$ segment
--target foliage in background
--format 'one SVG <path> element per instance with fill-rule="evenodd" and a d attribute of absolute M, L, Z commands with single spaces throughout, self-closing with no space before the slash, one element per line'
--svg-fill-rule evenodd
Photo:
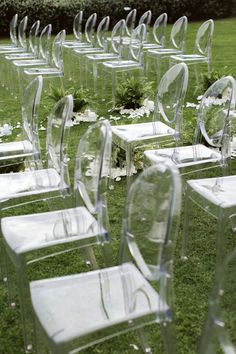
<path fill-rule="evenodd" d="M 71 94 L 73 95 L 74 109 L 73 107 L 74 112 L 82 112 L 84 108 L 88 105 L 88 102 L 84 90 L 80 88 L 76 88 L 72 87 L 65 91 L 63 87 L 50 86 L 50 91 L 48 95 L 49 98 L 56 102 L 58 101 L 66 95 Z"/>
<path fill-rule="evenodd" d="M 142 78 L 143 79 L 138 79 L 134 77 L 132 77 L 125 80 L 124 80 L 117 86 L 116 93 L 116 103 L 117 107 L 122 107 L 126 109 L 133 109 L 140 108 L 143 104 L 144 99 L 148 97 L 151 94 L 152 90 L 152 82 L 148 82 Z"/>
<path fill-rule="evenodd" d="M 56 33 L 62 29 L 66 29 L 67 33 L 72 33 L 72 29 L 73 19 L 76 13 L 80 10 L 84 10 L 84 20 L 92 13 L 97 12 L 99 21 L 105 15 L 111 15 L 111 27 L 120 19 L 126 17 L 127 12 L 124 8 L 128 7 L 137 9 L 137 16 L 140 17 L 146 10 L 151 9 L 153 14 L 152 21 L 154 22 L 157 17 L 163 12 L 167 12 L 168 16 L 168 21 L 172 22 L 182 15 L 186 15 L 191 20 L 199 20 L 211 18 L 222 18 L 236 15 L 236 4 L 235 0 L 224 1 L 220 0 L 146 0 L 139 1 L 135 0 L 101 0 L 97 1 L 91 0 L 5 0 L 0 0 L 0 6 L 1 22 L 0 35 L 8 35 L 9 31 L 9 22 L 13 15 L 17 12 L 20 18 L 28 14 L 29 18 L 29 25 L 39 18 L 43 27 L 51 22 L 53 28 L 53 32 Z"/>
<path fill-rule="evenodd" d="M 201 89 L 203 92 L 207 90 L 213 83 L 224 76 L 232 75 L 232 68 L 231 70 L 226 66 L 225 66 L 220 70 L 212 70 L 209 74 L 207 73 L 202 75 L 202 78 Z"/>

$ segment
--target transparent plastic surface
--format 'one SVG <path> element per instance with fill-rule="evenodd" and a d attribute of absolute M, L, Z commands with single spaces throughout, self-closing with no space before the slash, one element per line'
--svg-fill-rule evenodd
<path fill-rule="evenodd" d="M 31 282 L 30 286 L 32 303 L 38 322 L 38 326 L 42 328 L 47 338 L 47 344 L 53 352 L 75 352 L 131 330 L 137 330 L 143 352 L 152 352 L 150 347 L 144 339 L 143 327 L 151 323 L 161 324 L 164 330 L 163 337 L 168 354 L 174 352 L 173 332 L 171 327 L 173 304 L 172 271 L 175 237 L 181 198 L 181 185 L 178 172 L 171 162 L 161 160 L 159 164 L 151 167 L 143 172 L 137 179 L 128 194 L 125 206 L 120 249 L 120 265 L 116 266 L 74 275 Z M 47 319 L 50 312 L 50 321 Z M 77 318 L 84 319 L 78 322 Z M 58 331 L 61 327 L 64 331 Z"/>

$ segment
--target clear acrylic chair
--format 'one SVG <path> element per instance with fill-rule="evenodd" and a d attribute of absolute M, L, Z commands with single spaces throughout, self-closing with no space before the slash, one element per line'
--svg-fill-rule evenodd
<path fill-rule="evenodd" d="M 9 71 L 8 63 L 5 59 L 6 54 L 20 53 L 24 52 L 24 54 L 27 50 L 27 47 L 26 32 L 28 21 L 28 16 L 25 16 L 20 22 L 18 28 L 18 45 L 19 46 L 8 49 L 0 48 L 0 55 L 1 65 L 2 71 L 1 69 L 2 75 L 2 84 L 5 88 L 11 92 L 12 91 L 11 82 L 9 85 L 8 76 L 8 69 Z"/>
<path fill-rule="evenodd" d="M 76 44 L 66 43 L 63 46 L 63 47 L 65 51 L 65 58 L 69 58 L 68 62 L 69 70 L 69 80 L 72 81 L 76 82 L 77 81 L 76 60 L 76 55 L 73 50 L 75 49 L 86 48 L 95 47 L 96 41 L 95 32 L 95 28 L 97 21 L 97 15 L 98 14 L 94 13 L 90 15 L 85 24 L 84 35 L 81 39 L 80 42 L 78 40 Z M 82 16 L 81 18 L 81 25 L 82 23 Z"/>
<path fill-rule="evenodd" d="M 173 144 L 179 144 L 179 140 L 181 139 L 182 127 L 182 106 L 187 88 L 188 82 L 188 67 L 184 63 L 173 66 L 163 76 L 159 84 L 157 92 L 153 120 L 148 122 L 114 126 L 112 127 L 113 137 L 113 142 L 126 151 L 126 165 L 127 183 L 129 187 L 132 172 L 132 166 L 134 159 L 135 150 L 149 146 L 157 145 L 159 146 Z"/>
<path fill-rule="evenodd" d="M 235 282 L 236 260 L 236 251 L 235 249 L 227 255 L 218 270 L 208 302 L 208 309 L 202 333 L 198 350 L 198 354 L 214 354 L 218 353 L 229 354 L 236 354 L 235 329 L 235 296 L 236 286 Z"/>
<path fill-rule="evenodd" d="M 66 154 L 68 141 L 67 137 L 67 133 L 73 110 L 73 97 L 69 95 L 60 100 L 54 107 L 51 113 L 48 117 L 48 122 L 46 143 L 47 159 L 47 168 L 43 169 L 42 166 L 42 161 L 38 153 L 34 155 L 34 160 L 30 165 L 31 169 L 21 172 L 0 174 L 0 194 L 1 210 L 12 207 L 16 208 L 17 202 L 21 202 L 20 196 L 22 199 L 32 196 L 41 200 L 51 193 L 51 197 L 60 193 L 69 193 L 70 185 L 67 168 L 68 163 Z"/>
<path fill-rule="evenodd" d="M 101 63 L 108 60 L 112 60 L 117 59 L 123 57 L 123 39 L 125 34 L 126 28 L 126 23 L 124 18 L 116 23 L 112 30 L 110 42 L 111 46 L 111 50 L 106 53 L 98 53 L 86 55 L 86 77 L 87 81 L 86 86 L 87 89 L 92 91 L 92 90 L 89 86 L 93 83 L 93 92 L 96 96 L 98 93 L 97 82 L 101 75 L 98 71 L 98 65 L 101 66 Z"/>
<path fill-rule="evenodd" d="M 148 62 L 149 74 L 151 78 L 154 72 L 154 77 L 156 77 L 158 83 L 161 76 L 162 70 L 162 60 L 165 59 L 169 59 L 171 55 L 180 54 L 184 53 L 185 45 L 185 39 L 187 28 L 188 21 L 186 16 L 182 16 L 173 24 L 170 36 L 170 47 L 168 48 L 152 49 L 148 49 L 146 58 Z M 154 65 L 154 70 L 153 67 L 153 63 Z"/>
<path fill-rule="evenodd" d="M 64 41 L 63 46 L 63 51 L 65 66 L 65 76 L 69 78 L 69 81 L 71 81 L 73 72 L 72 72 L 70 63 L 71 49 L 74 46 L 78 45 L 83 42 L 82 41 L 82 30 L 83 16 L 83 12 L 81 9 L 75 16 L 73 22 L 73 30 L 74 38 L 69 40 L 68 39 Z"/>
<path fill-rule="evenodd" d="M 144 327 L 151 324 L 159 324 L 162 328 L 167 353 L 174 353 L 174 347 L 172 319 L 173 313 L 173 299 L 172 272 L 176 225 L 180 208 L 181 185 L 178 172 L 171 163 L 160 161 L 160 163 L 144 171 L 137 179 L 130 190 L 125 205 L 125 211 L 122 226 L 120 249 L 120 265 L 63 277 L 34 281 L 30 283 L 31 298 L 40 334 L 45 333 L 43 338 L 38 337 L 38 350 L 41 354 L 46 350 L 43 346 L 39 346 L 45 338 L 45 343 L 52 353 L 61 353 L 76 352 L 132 330 L 136 330 L 142 347 L 142 351 L 146 353 L 156 352 L 145 339 Z"/>
<path fill-rule="evenodd" d="M 23 163 L 24 161 L 26 167 L 30 166 L 32 161 L 38 160 L 37 156 L 40 156 L 40 145 L 38 133 L 38 113 L 41 96 L 43 81 L 42 77 L 40 76 L 32 81 L 28 86 L 25 91 L 24 97 L 21 110 L 22 118 L 22 140 L 10 142 L 2 143 L 0 145 L 0 171 L 3 166 L 9 166 L 10 170 L 15 164 Z"/>
<path fill-rule="evenodd" d="M 163 156 L 171 158 L 174 163 L 180 168 L 182 174 L 195 173 L 208 169 L 218 167 L 223 168 L 224 173 L 227 174 L 227 168 L 230 155 L 230 110 L 235 108 L 235 96 L 236 92 L 235 81 L 231 76 L 227 76 L 220 79 L 210 86 L 205 93 L 200 103 L 195 131 L 193 141 L 193 145 L 189 146 L 180 146 L 173 148 L 168 148 L 153 150 L 148 150 L 144 152 L 145 156 L 150 163 L 155 163 L 155 159 L 159 156 Z"/>
<path fill-rule="evenodd" d="M 135 27 L 135 23 L 136 19 L 137 11 L 136 9 L 132 9 L 127 15 L 125 21 L 125 33 L 123 37 L 123 42 L 125 43 L 129 43 L 131 38 L 132 32 L 133 31 Z M 111 42 L 111 40 L 120 42 L 120 35 L 111 37 L 113 36 L 107 38 L 108 42 Z"/>
<path fill-rule="evenodd" d="M 7 62 L 9 78 L 9 82 L 14 82 L 17 74 L 15 66 L 13 62 L 13 61 L 18 60 L 24 60 L 33 59 L 37 58 L 38 54 L 38 35 L 40 26 L 40 22 L 38 19 L 31 27 L 29 34 L 29 48 L 27 52 L 9 54 L 4 57 Z M 14 96 L 18 96 L 17 95 L 16 85 L 11 85 L 15 92 L 11 92 Z"/>
<path fill-rule="evenodd" d="M 16 13 L 12 18 L 10 22 L 10 37 L 11 43 L 9 44 L 1 44 L 0 46 L 0 50 L 5 49 L 15 49 L 18 45 L 17 32 L 18 14 Z"/>
<path fill-rule="evenodd" d="M 65 30 L 61 30 L 55 37 L 53 42 L 52 51 L 52 57 L 50 65 L 46 66 L 29 68 L 24 68 L 23 72 L 25 79 L 26 77 L 26 82 L 32 80 L 35 76 L 42 75 L 44 79 L 44 81 L 49 80 L 51 84 L 57 80 L 57 82 L 59 78 L 60 85 L 63 86 L 64 71 L 63 50 L 63 43 L 65 39 L 66 34 Z"/>
<path fill-rule="evenodd" d="M 165 45 L 165 34 L 167 22 L 167 19 L 168 17 L 166 13 L 162 13 L 156 20 L 153 26 L 152 35 L 152 39 L 153 39 L 152 43 L 144 43 L 143 48 L 143 50 L 155 49 L 159 49 L 164 47 Z"/>
<path fill-rule="evenodd" d="M 175 55 L 170 57 L 170 62 L 172 65 L 180 62 L 184 62 L 188 65 L 194 64 L 195 74 L 197 87 L 199 84 L 199 72 L 198 68 L 199 64 L 203 63 L 207 64 L 208 74 L 210 73 L 211 69 L 211 48 L 212 38 L 214 30 L 214 21 L 210 19 L 210 20 L 204 22 L 199 28 L 197 32 L 195 43 L 195 54 L 183 54 Z"/>
<path fill-rule="evenodd" d="M 41 32 L 39 38 L 39 46 L 38 51 L 35 47 L 35 54 L 37 53 L 38 57 L 37 58 L 14 60 L 12 65 L 16 68 L 19 85 L 18 86 L 18 93 L 16 90 L 16 95 L 19 94 L 20 99 L 22 99 L 24 90 L 24 69 L 27 68 L 40 66 L 48 66 L 50 62 L 50 42 L 52 29 L 52 25 L 50 24 L 44 27 Z"/>
<path fill-rule="evenodd" d="M 115 107 L 115 95 L 118 77 L 117 76 L 118 74 L 122 75 L 122 79 L 126 73 L 126 75 L 131 73 L 133 74 L 137 73 L 142 76 L 144 71 L 143 52 L 142 48 L 143 44 L 146 40 L 147 36 L 146 25 L 142 24 L 135 28 L 132 34 L 130 43 L 129 48 L 129 55 L 128 59 L 124 59 L 120 58 L 116 60 L 107 61 L 102 63 L 102 71 L 103 69 L 102 78 L 102 84 L 103 96 L 104 100 L 106 91 L 111 91 L 112 103 Z M 107 88 L 107 82 L 111 82 L 111 87 Z M 106 74 L 110 76 L 107 81 Z"/>
<path fill-rule="evenodd" d="M 81 139 L 77 151 L 75 165 L 74 190 L 74 204 L 73 208 L 66 209 L 64 198 L 62 200 L 63 210 L 58 210 L 36 214 L 7 217 L 2 219 L 1 224 L 4 241 L 8 253 L 16 268 L 19 287 L 19 291 L 25 342 L 25 348 L 32 344 L 30 340 L 30 326 L 32 330 L 32 320 L 30 317 L 31 310 L 29 304 L 29 283 L 27 279 L 27 261 L 32 262 L 41 261 L 46 258 L 55 256 L 78 248 L 87 249 L 91 264 L 97 269 L 96 259 L 92 251 L 92 246 L 99 245 L 107 262 L 109 259 L 109 252 L 108 248 L 109 238 L 109 234 L 108 216 L 106 202 L 107 179 L 110 168 L 111 144 L 111 129 L 108 121 L 103 121 L 90 126 Z M 37 250 L 41 250 L 40 254 L 35 252 Z M 54 246 L 58 246 L 55 252 Z M 32 229 L 34 236 L 32 240 Z"/>
<path fill-rule="evenodd" d="M 77 48 L 73 49 L 74 59 L 75 63 L 74 64 L 79 70 L 80 85 L 81 87 L 85 86 L 83 78 L 84 78 L 85 66 L 86 55 L 99 53 L 103 53 L 107 52 L 107 34 L 109 27 L 110 22 L 110 18 L 111 17 L 107 16 L 102 19 L 98 25 L 96 35 L 96 39 L 95 46 Z"/>

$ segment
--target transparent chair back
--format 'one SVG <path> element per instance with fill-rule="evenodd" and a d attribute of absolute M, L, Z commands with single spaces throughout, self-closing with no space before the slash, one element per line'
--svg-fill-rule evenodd
<path fill-rule="evenodd" d="M 15 14 L 12 19 L 10 23 L 10 37 L 11 41 L 14 46 L 17 46 L 18 42 L 17 35 L 17 26 L 18 18 L 18 14 Z"/>
<path fill-rule="evenodd" d="M 39 42 L 39 54 L 42 59 L 45 60 L 46 63 L 49 63 L 50 59 L 50 42 L 52 29 L 52 25 L 50 24 L 48 24 L 48 25 L 44 27 L 40 35 Z"/>
<path fill-rule="evenodd" d="M 188 80 L 188 68 L 185 63 L 181 63 L 173 66 L 164 74 L 159 84 L 156 98 L 154 114 L 154 120 L 153 124 L 154 128 L 154 133 L 159 135 L 158 126 L 158 121 L 163 120 L 165 124 L 174 129 L 178 135 L 176 135 L 177 140 L 179 139 L 182 131 L 182 107 L 185 95 L 187 90 Z"/>
<path fill-rule="evenodd" d="M 149 26 L 151 22 L 152 14 L 151 10 L 146 11 L 140 18 L 139 21 L 139 26 L 140 24 L 144 24 L 148 27 Z"/>
<path fill-rule="evenodd" d="M 97 15 L 98 14 L 94 13 L 87 19 L 85 26 L 85 38 L 87 43 L 92 45 L 93 47 L 95 44 L 95 38 L 94 33 L 97 20 Z"/>
<path fill-rule="evenodd" d="M 30 50 L 33 54 L 36 57 L 38 54 L 38 37 L 40 25 L 40 21 L 38 19 L 32 26 L 29 33 L 29 46 Z"/>
<path fill-rule="evenodd" d="M 22 131 L 23 137 L 23 141 L 29 141 L 33 147 L 34 155 L 34 165 L 33 167 L 38 169 L 42 168 L 41 160 L 40 155 L 40 144 L 38 132 L 38 117 L 39 105 L 41 97 L 43 82 L 42 76 L 39 76 L 32 80 L 26 88 L 23 99 L 22 106 L 22 115 L 23 127 Z"/>
<path fill-rule="evenodd" d="M 147 29 L 145 24 L 142 24 L 138 26 L 133 30 L 131 37 L 129 51 L 130 58 L 142 64 L 143 64 L 143 45 L 147 40 Z"/>
<path fill-rule="evenodd" d="M 81 139 L 78 148 L 76 156 L 75 169 L 74 192 L 76 200 L 76 205 L 79 205 L 79 201 L 81 197 L 87 208 L 92 214 L 100 212 L 103 207 L 103 195 L 107 189 L 107 178 L 110 172 L 110 162 L 111 150 L 112 134 L 110 125 L 108 121 L 104 120 L 91 125 Z"/>
<path fill-rule="evenodd" d="M 58 70 L 63 71 L 63 51 L 62 47 L 63 43 L 65 40 L 66 33 L 65 30 L 61 30 L 56 36 L 53 43 L 52 52 L 52 60 L 53 64 Z"/>
<path fill-rule="evenodd" d="M 123 40 L 125 33 L 126 28 L 126 24 L 124 18 L 116 23 L 112 31 L 111 36 L 111 42 L 112 50 L 121 57 L 123 53 Z"/>
<path fill-rule="evenodd" d="M 184 50 L 185 46 L 185 36 L 186 34 L 188 21 L 186 16 L 182 16 L 184 17 L 179 18 L 173 25 L 171 32 L 170 38 L 171 46 L 182 51 Z"/>
<path fill-rule="evenodd" d="M 61 177 L 61 190 L 64 191 L 64 185 L 70 185 L 68 168 L 68 164 L 67 149 L 68 140 L 67 136 L 69 132 L 69 123 L 71 119 L 73 111 L 73 95 L 68 95 L 58 101 L 50 115 L 48 116 L 47 135 L 46 141 L 47 153 L 47 162 L 48 168 L 54 168 Z"/>
<path fill-rule="evenodd" d="M 25 16 L 20 22 L 18 28 L 18 40 L 21 47 L 25 50 L 27 49 L 27 45 L 26 32 L 28 21 L 28 16 Z"/>
<path fill-rule="evenodd" d="M 212 37 L 214 29 L 214 21 L 210 19 L 211 20 L 206 21 L 202 24 L 198 30 L 196 38 L 195 46 L 195 50 L 196 54 L 198 54 L 206 56 L 209 58 L 211 57 L 211 45 Z"/>
<path fill-rule="evenodd" d="M 125 211 L 122 228 L 120 256 L 120 263 L 126 263 L 132 259 L 148 282 L 154 282 L 159 283 L 159 293 L 162 301 L 168 304 L 169 308 L 163 320 L 170 320 L 171 313 L 170 310 L 173 305 L 172 291 L 171 291 L 173 256 L 177 227 L 181 201 L 181 183 L 178 169 L 167 159 L 160 159 L 159 163 L 152 166 L 143 171 L 131 186 L 125 206 Z M 143 298 L 151 305 L 148 292 L 146 292 L 145 286 L 141 288 L 135 293 L 132 292 L 132 282 L 130 278 L 130 283 L 126 282 L 127 290 L 126 307 L 128 312 L 133 310 L 139 305 L 139 301 Z"/>
<path fill-rule="evenodd" d="M 227 76 L 220 79 L 215 82 L 205 93 L 201 101 L 198 112 L 198 117 L 196 129 L 194 139 L 194 144 L 201 143 L 202 136 L 210 146 L 214 148 L 222 148 L 222 153 L 228 153 L 230 133 L 230 124 L 229 115 L 231 107 L 235 107 L 235 80 L 231 76 Z"/>
<path fill-rule="evenodd" d="M 104 49 L 106 52 L 107 48 L 107 34 L 109 27 L 110 22 L 110 18 L 109 16 L 105 16 L 100 22 L 97 29 L 97 42 L 99 47 Z"/>
<path fill-rule="evenodd" d="M 163 46 L 165 45 L 165 34 L 167 22 L 167 17 L 168 17 L 166 13 L 162 13 L 156 20 L 153 26 L 153 38 L 154 42 L 158 45 Z"/>
<path fill-rule="evenodd" d="M 229 354 L 236 354 L 235 329 L 236 331 L 235 320 L 236 304 L 235 299 L 236 285 L 235 281 L 236 263 L 236 250 L 234 249 L 226 258 L 222 263 L 216 277 L 211 294 L 210 294 L 208 302 L 208 311 L 199 346 L 198 354 L 214 354 L 218 353 Z"/>
<path fill-rule="evenodd" d="M 126 25 L 126 33 L 128 37 L 131 37 L 132 32 L 135 26 L 136 17 L 137 13 L 137 11 L 138 10 L 134 9 L 130 11 L 127 16 L 125 21 Z"/>
<path fill-rule="evenodd" d="M 82 41 L 82 26 L 83 16 L 83 12 L 82 10 L 78 12 L 74 18 L 73 25 L 73 32 L 76 39 L 77 40 L 80 42 Z"/>

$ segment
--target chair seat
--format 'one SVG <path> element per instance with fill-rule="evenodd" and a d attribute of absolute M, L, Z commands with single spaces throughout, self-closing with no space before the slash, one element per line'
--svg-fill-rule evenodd
<path fill-rule="evenodd" d="M 130 60 L 119 60 L 115 61 L 107 62 L 103 63 L 104 66 L 111 68 L 118 68 L 141 67 L 141 64 L 139 62 Z"/>
<path fill-rule="evenodd" d="M 77 40 L 67 40 L 63 43 L 63 47 L 68 48 L 74 49 L 72 48 L 75 47 L 81 47 L 79 46 L 84 47 L 82 46 L 87 47 L 90 45 L 88 43 L 84 43 L 80 42 Z"/>
<path fill-rule="evenodd" d="M 142 47 L 144 50 L 155 49 L 160 49 L 164 47 L 161 45 L 159 45 L 155 43 L 144 43 L 142 46 Z"/>
<path fill-rule="evenodd" d="M 168 309 L 167 305 L 161 300 L 159 295 L 150 285 L 136 267 L 132 264 L 128 263 L 124 263 L 123 265 L 85 273 L 58 278 L 35 281 L 30 283 L 31 297 L 34 310 L 38 318 L 48 337 L 52 338 L 55 343 L 66 342 L 73 339 L 111 326 L 116 324 L 120 324 L 139 317 L 154 313 L 159 313 Z"/>
<path fill-rule="evenodd" d="M 187 182 L 191 187 L 195 191 L 215 205 L 224 208 L 229 208 L 236 205 L 236 195 L 235 190 L 236 180 L 236 176 L 227 176 L 223 177 L 215 178 L 210 178 L 194 180 L 190 180 Z"/>
<path fill-rule="evenodd" d="M 87 59 L 96 61 L 103 60 L 115 59 L 119 58 L 119 55 L 114 53 L 100 53 L 96 54 L 86 55 Z"/>
<path fill-rule="evenodd" d="M 84 239 L 98 235 L 99 230 L 97 221 L 89 212 L 85 207 L 79 207 L 77 208 L 27 215 L 8 217 L 3 218 L 1 222 L 2 234 L 9 248 L 17 254 L 20 254 L 39 249 L 67 242 Z"/>
<path fill-rule="evenodd" d="M 154 123 L 153 122 L 143 123 L 132 124 L 126 125 L 112 126 L 112 130 L 113 134 L 117 135 L 119 138 L 125 141 L 130 142 L 138 140 L 142 140 L 156 137 L 157 136 L 172 136 L 175 134 L 175 130 L 171 128 L 165 124 L 159 121 Z"/>
<path fill-rule="evenodd" d="M 14 48 L 4 48 L 6 49 L 0 48 L 0 54 L 7 54 L 18 53 L 25 52 L 25 49 L 21 47 L 22 48 L 16 47 L 12 47 Z"/>
<path fill-rule="evenodd" d="M 46 67 L 38 67 L 40 68 L 25 69 L 24 72 L 25 74 L 30 75 L 41 75 L 58 76 L 62 76 L 64 75 L 62 71 L 56 68 Z"/>
<path fill-rule="evenodd" d="M 213 163 L 221 160 L 222 158 L 220 153 L 209 148 L 201 144 L 180 147 L 176 148 L 166 148 L 154 150 L 146 150 L 144 153 L 147 158 L 152 162 L 155 163 L 158 156 L 171 158 L 174 163 L 180 168 L 185 167 L 196 165 L 204 163 Z"/>
<path fill-rule="evenodd" d="M 14 53 L 16 54 L 11 54 L 6 56 L 5 58 L 8 60 L 27 59 L 33 59 L 36 57 L 31 53 Z"/>
<path fill-rule="evenodd" d="M 182 53 L 182 51 L 177 49 L 171 48 L 161 48 L 159 49 L 152 49 L 148 50 L 148 54 L 151 56 L 166 56 L 177 55 Z"/>
<path fill-rule="evenodd" d="M 13 63 L 15 66 L 20 67 L 25 67 L 43 65 L 49 65 L 44 61 L 46 60 L 40 59 L 29 59 L 27 60 L 14 60 Z"/>
<path fill-rule="evenodd" d="M 206 56 L 193 54 L 188 54 L 184 55 L 181 55 L 171 56 L 171 59 L 175 61 L 182 62 L 192 62 L 190 61 L 197 62 L 203 62 L 208 61 L 208 58 Z"/>
<path fill-rule="evenodd" d="M 40 192 L 43 193 L 53 190 L 57 190 L 63 186 L 60 185 L 61 179 L 59 175 L 56 170 L 51 168 L 52 169 L 44 169 L 40 170 L 28 171 L 14 173 L 10 173 L 0 174 L 0 200 L 3 200 L 16 197 L 17 196 L 21 196 L 37 194 Z"/>
<path fill-rule="evenodd" d="M 101 53 L 105 50 L 102 48 L 86 47 L 85 48 L 81 47 L 83 48 L 74 49 L 74 52 L 77 54 L 84 54 L 84 55 L 92 53 Z"/>
<path fill-rule="evenodd" d="M 11 157 L 20 155 L 29 154 L 33 152 L 33 147 L 31 143 L 27 140 L 23 141 L 18 141 L 14 142 L 2 143 L 0 145 L 0 161 L 5 159 L 9 156 Z"/>

